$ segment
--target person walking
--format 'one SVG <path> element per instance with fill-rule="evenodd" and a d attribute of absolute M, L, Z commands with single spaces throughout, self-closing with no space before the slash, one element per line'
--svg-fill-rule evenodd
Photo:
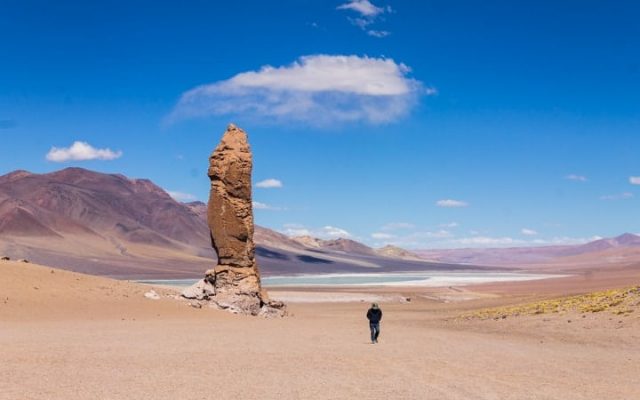
<path fill-rule="evenodd" d="M 366 315 L 370 325 L 371 339 L 372 344 L 378 343 L 378 337 L 380 333 L 380 322 L 382 318 L 382 311 L 379 307 L 377 303 L 373 303 L 368 311 Z"/>

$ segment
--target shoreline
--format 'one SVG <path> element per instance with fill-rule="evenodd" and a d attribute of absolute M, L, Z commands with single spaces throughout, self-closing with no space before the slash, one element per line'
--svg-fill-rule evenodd
<path fill-rule="evenodd" d="M 262 286 L 269 289 L 284 288 L 317 289 L 322 288 L 326 289 L 349 288 L 353 289 L 372 288 L 434 288 L 454 286 L 468 286 L 487 283 L 516 282 L 562 278 L 572 276 L 566 274 L 490 271 L 467 271 L 463 272 L 421 271 L 416 272 L 408 271 L 406 272 L 353 273 L 305 274 L 271 275 L 262 277 Z M 200 279 L 140 279 L 130 281 L 143 284 L 178 288 L 182 288 L 192 285 Z"/>

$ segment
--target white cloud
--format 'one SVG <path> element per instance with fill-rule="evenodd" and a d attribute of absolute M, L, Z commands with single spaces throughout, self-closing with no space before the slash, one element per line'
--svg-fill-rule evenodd
<path fill-rule="evenodd" d="M 288 236 L 292 237 L 303 236 L 313 236 L 311 231 L 305 228 L 287 228 L 282 232 Z"/>
<path fill-rule="evenodd" d="M 439 200 L 435 203 L 438 207 L 451 208 L 457 208 L 468 207 L 469 205 L 467 202 L 458 200 L 448 199 L 442 199 L 444 200 Z"/>
<path fill-rule="evenodd" d="M 54 162 L 78 161 L 95 160 L 113 160 L 122 156 L 122 151 L 113 151 L 109 148 L 101 149 L 97 149 L 86 142 L 76 141 L 68 148 L 60 147 L 52 147 L 46 156 L 46 160 Z"/>
<path fill-rule="evenodd" d="M 271 178 L 258 182 L 255 186 L 259 188 L 282 188 L 283 186 L 282 182 L 281 181 L 276 179 Z"/>
<path fill-rule="evenodd" d="M 390 32 L 383 30 L 373 29 L 369 29 L 369 26 L 381 19 L 383 14 L 392 12 L 393 11 L 390 6 L 380 7 L 373 4 L 368 0 L 352 0 L 337 7 L 338 10 L 343 10 L 352 11 L 360 15 L 356 18 L 348 17 L 346 18 L 355 26 L 359 28 L 370 36 L 381 38 L 388 36 Z"/>
<path fill-rule="evenodd" d="M 521 234 L 528 236 L 534 236 L 538 234 L 538 232 L 532 229 L 524 228 L 522 229 L 521 230 Z"/>
<path fill-rule="evenodd" d="M 250 115 L 256 118 L 274 121 L 289 121 L 324 125 L 345 122 L 387 123 L 398 119 L 407 114 L 416 103 L 420 94 L 427 94 L 420 82 L 408 77 L 410 68 L 391 59 L 335 55 L 313 55 L 301 57 L 292 64 L 280 67 L 264 66 L 259 70 L 240 73 L 229 79 L 196 87 L 184 93 L 172 112 L 167 118 L 167 122 L 174 122 L 181 119 L 217 115 Z"/>
<path fill-rule="evenodd" d="M 385 225 L 380 229 L 388 231 L 394 230 L 411 229 L 415 227 L 413 224 L 405 222 L 392 222 L 394 223 L 389 223 Z"/>
<path fill-rule="evenodd" d="M 432 87 L 427 87 L 423 90 L 425 90 L 425 94 L 429 96 L 434 96 L 438 94 L 438 90 L 436 88 Z"/>
<path fill-rule="evenodd" d="M 272 206 L 261 202 L 256 201 L 252 201 L 253 208 L 256 210 L 266 210 L 277 211 L 286 210 L 285 208 L 277 207 Z"/>
<path fill-rule="evenodd" d="M 460 225 L 456 222 L 451 222 L 449 223 L 444 223 L 439 225 L 439 227 L 446 228 L 455 228 L 459 226 Z"/>
<path fill-rule="evenodd" d="M 302 236 L 311 236 L 313 233 L 302 225 L 297 223 L 288 223 L 283 225 L 284 228 L 281 232 L 291 237 Z"/>
<path fill-rule="evenodd" d="M 396 236 L 391 234 L 380 232 L 376 232 L 371 234 L 371 237 L 374 239 L 384 240 L 385 239 L 391 239 L 395 237 Z"/>
<path fill-rule="evenodd" d="M 450 241 L 450 243 L 459 245 L 468 246 L 498 246 L 513 245 L 524 242 L 510 237 L 499 237 L 477 236 L 472 237 L 455 239 Z"/>
<path fill-rule="evenodd" d="M 629 178 L 629 182 L 633 185 L 640 185 L 640 176 L 632 176 Z"/>
<path fill-rule="evenodd" d="M 328 225 L 318 229 L 311 229 L 299 224 L 285 224 L 284 227 L 285 229 L 280 232 L 292 237 L 299 236 L 309 236 L 322 239 L 348 238 L 353 236 L 349 232 L 341 228 Z"/>
<path fill-rule="evenodd" d="M 414 235 L 415 237 L 436 238 L 440 239 L 444 238 L 448 238 L 453 236 L 449 231 L 440 229 L 442 230 L 439 230 L 434 232 L 430 231 L 426 232 L 418 233 Z"/>
<path fill-rule="evenodd" d="M 327 236 L 337 238 L 347 238 L 352 236 L 349 232 L 341 228 L 330 226 L 326 226 L 322 228 L 322 232 Z"/>
<path fill-rule="evenodd" d="M 376 37 L 379 38 L 383 38 L 391 34 L 390 33 L 389 31 L 379 30 L 367 30 L 367 34 L 370 36 Z"/>
<path fill-rule="evenodd" d="M 628 192 L 624 192 L 619 194 L 605 195 L 601 196 L 600 199 L 603 200 L 609 201 L 622 200 L 630 199 L 634 197 L 633 193 Z"/>
<path fill-rule="evenodd" d="M 194 195 L 177 191 L 172 191 L 164 189 L 174 200 L 181 202 L 185 202 L 194 201 L 198 198 Z"/>
<path fill-rule="evenodd" d="M 560 245 L 581 244 L 600 239 L 602 237 L 596 236 L 585 238 L 561 237 L 554 237 L 550 239 L 533 238 L 527 239 L 518 239 L 507 236 L 498 236 L 480 235 L 468 237 L 458 237 L 441 235 L 441 237 L 433 232 L 424 232 L 415 234 L 399 237 L 384 241 L 384 243 L 412 249 L 442 249 L 465 248 L 522 247 L 553 245 Z"/>
<path fill-rule="evenodd" d="M 581 175 L 571 174 L 566 176 L 565 175 L 565 179 L 575 181 L 584 182 L 588 181 L 587 177 Z"/>
<path fill-rule="evenodd" d="M 374 5 L 368 0 L 352 0 L 347 3 L 338 6 L 337 9 L 342 10 L 350 10 L 354 11 L 358 13 L 364 17 L 368 17 L 370 18 L 375 17 L 385 12 L 385 8 L 378 7 Z"/>

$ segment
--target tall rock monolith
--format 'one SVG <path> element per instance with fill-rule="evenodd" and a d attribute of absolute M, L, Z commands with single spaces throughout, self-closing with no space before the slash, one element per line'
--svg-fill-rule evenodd
<path fill-rule="evenodd" d="M 286 312 L 284 304 L 280 302 L 269 300 L 265 290 L 261 289 L 260 275 L 255 255 L 251 176 L 252 172 L 252 155 L 246 132 L 230 123 L 218 145 L 210 156 L 208 174 L 211 182 L 207 216 L 211 235 L 212 245 L 218 255 L 218 263 L 214 268 L 206 272 L 205 278 L 183 292 L 183 296 L 188 298 L 209 301 L 213 306 L 236 313 L 267 316 L 283 316 Z"/>

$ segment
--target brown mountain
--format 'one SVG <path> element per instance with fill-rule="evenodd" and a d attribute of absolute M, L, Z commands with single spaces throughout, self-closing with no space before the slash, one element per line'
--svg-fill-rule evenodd
<path fill-rule="evenodd" d="M 31 174 L 22 170 L 0 178 L 0 237 L 21 236 L 46 236 L 63 237 L 74 234 L 94 235 L 105 238 L 111 237 L 127 241 L 180 247 L 178 242 L 196 246 L 205 246 L 207 242 L 206 225 L 198 215 L 188 207 L 176 202 L 163 190 L 146 179 L 129 179 L 119 174 L 103 174 L 78 168 L 69 168 L 48 174 Z"/>
<path fill-rule="evenodd" d="M 24 171 L 16 171 L 0 177 L 0 254 L 16 258 L 26 258 L 38 263 L 87 273 L 131 278 L 135 277 L 160 278 L 197 277 L 213 265 L 216 256 L 211 248 L 209 232 L 206 220 L 207 206 L 202 202 L 180 203 L 171 198 L 166 192 L 147 179 L 131 179 L 119 174 L 105 174 L 78 168 L 68 168 L 60 171 L 44 174 L 35 174 Z M 255 227 L 256 252 L 261 270 L 267 275 L 271 273 L 348 272 L 379 270 L 403 270 L 457 268 L 453 266 L 417 262 L 392 261 L 385 257 L 378 257 L 370 247 L 348 239 L 324 241 L 322 248 L 310 248 L 284 235 L 262 227 Z"/>

